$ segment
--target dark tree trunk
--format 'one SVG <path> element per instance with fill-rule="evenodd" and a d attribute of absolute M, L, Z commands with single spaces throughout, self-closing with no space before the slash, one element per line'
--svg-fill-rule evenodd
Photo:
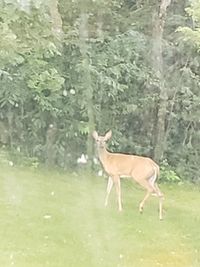
<path fill-rule="evenodd" d="M 162 0 L 159 8 L 159 12 L 155 11 L 153 15 L 153 43 L 152 54 L 153 58 L 152 63 L 153 61 L 153 67 L 158 80 L 159 88 L 159 103 L 157 116 L 156 131 L 155 141 L 154 158 L 157 162 L 162 158 L 165 148 L 165 123 L 167 111 L 168 99 L 167 89 L 165 85 L 163 66 L 163 56 L 162 54 L 163 50 L 162 46 L 163 34 L 165 22 L 167 8 L 170 4 L 172 0 Z"/>

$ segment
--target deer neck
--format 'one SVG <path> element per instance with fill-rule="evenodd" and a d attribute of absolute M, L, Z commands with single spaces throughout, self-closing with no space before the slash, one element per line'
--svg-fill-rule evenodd
<path fill-rule="evenodd" d="M 104 167 L 105 167 L 107 159 L 109 155 L 109 153 L 106 148 L 98 148 L 98 155 L 100 160 Z"/>

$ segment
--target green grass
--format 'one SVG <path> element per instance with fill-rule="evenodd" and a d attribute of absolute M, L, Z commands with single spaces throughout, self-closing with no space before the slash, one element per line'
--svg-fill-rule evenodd
<path fill-rule="evenodd" d="M 156 266 L 171 267 L 200 267 L 200 207 L 200 189 L 192 185 L 161 185 L 161 189 L 165 194 L 165 212 L 163 221 L 158 220 L 158 201 L 154 196 L 149 200 L 141 216 L 138 211 L 138 205 L 145 192 L 138 186 L 130 181 L 122 180 L 123 213 L 118 213 L 114 189 L 111 195 L 108 208 L 103 208 L 106 184 L 106 179 L 85 173 L 73 174 L 50 172 L 36 172 L 28 170 L 10 169 L 1 168 L 0 181 L 0 266 L 5 267 L 13 266 L 20 267 L 44 267 L 48 266 L 57 267 L 152 267 Z"/>

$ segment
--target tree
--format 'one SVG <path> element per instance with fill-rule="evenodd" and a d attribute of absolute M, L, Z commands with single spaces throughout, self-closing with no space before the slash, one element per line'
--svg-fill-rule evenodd
<path fill-rule="evenodd" d="M 52 166 L 57 165 L 65 168 L 76 167 L 78 158 L 83 153 L 88 155 L 91 160 L 94 152 L 91 133 L 95 127 L 102 134 L 109 129 L 113 129 L 113 139 L 109 146 L 111 150 L 154 157 L 160 162 L 164 161 L 164 168 L 171 168 L 185 178 L 196 181 L 200 156 L 199 135 L 199 75 L 200 71 L 199 38 L 199 1 L 192 1 L 186 13 L 187 1 L 154 1 L 105 0 L 97 1 L 90 0 L 84 1 L 76 0 L 14 1 L 0 0 L 0 108 L 0 139 L 2 147 L 6 145 L 11 154 L 24 155 L 28 158 L 35 158 Z"/>
<path fill-rule="evenodd" d="M 153 60 L 153 69 L 155 70 L 158 81 L 159 89 L 160 90 L 159 95 L 159 101 L 156 130 L 156 137 L 154 155 L 155 160 L 159 161 L 162 157 L 165 149 L 165 132 L 166 126 L 165 126 L 167 110 L 167 105 L 168 97 L 165 79 L 164 77 L 163 62 L 163 34 L 166 17 L 167 8 L 170 4 L 172 0 L 162 0 L 158 12 L 154 12 L 153 17 L 153 47 L 152 52 Z"/>

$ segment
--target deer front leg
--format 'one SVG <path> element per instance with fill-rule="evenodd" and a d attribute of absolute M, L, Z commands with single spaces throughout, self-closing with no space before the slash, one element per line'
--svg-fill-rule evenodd
<path fill-rule="evenodd" d="M 109 196 L 113 186 L 113 181 L 111 177 L 109 175 L 107 187 L 106 193 L 105 204 L 106 207 L 108 204 L 108 202 Z"/>
<path fill-rule="evenodd" d="M 118 203 L 118 207 L 119 211 L 122 211 L 121 195 L 121 187 L 120 178 L 119 176 L 115 176 L 114 178 L 113 176 L 113 182 L 114 180 L 116 190 Z"/>

